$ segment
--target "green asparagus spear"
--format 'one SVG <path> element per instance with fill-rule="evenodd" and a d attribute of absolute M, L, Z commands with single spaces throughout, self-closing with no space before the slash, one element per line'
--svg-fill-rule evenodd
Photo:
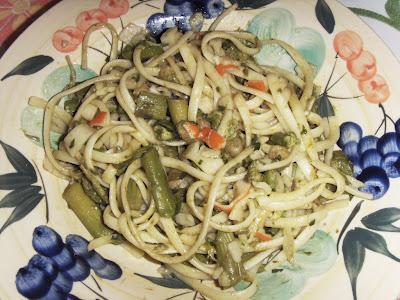
<path fill-rule="evenodd" d="M 130 208 L 134 210 L 139 210 L 143 202 L 142 194 L 141 193 L 135 181 L 131 179 L 130 179 L 128 183 L 127 190 L 127 198 L 129 205 Z"/>
<path fill-rule="evenodd" d="M 92 183 L 88 180 L 86 176 L 83 175 L 81 179 L 81 183 L 85 193 L 92 200 L 96 203 L 100 205 L 104 204 L 104 202 L 102 198 L 98 195 L 96 191 L 93 187 Z"/>
<path fill-rule="evenodd" d="M 188 100 L 184 99 L 168 99 L 168 106 L 170 115 L 174 124 L 176 125 L 181 121 L 186 121 L 188 116 Z"/>
<path fill-rule="evenodd" d="M 95 174 L 94 174 L 85 167 L 82 164 L 80 167 L 86 177 L 91 183 L 94 190 L 101 199 L 103 204 L 108 204 L 109 200 L 108 193 L 103 186 L 102 187 L 98 178 L 97 178 Z"/>
<path fill-rule="evenodd" d="M 107 235 L 113 234 L 113 231 L 104 225 L 102 217 L 102 212 L 99 206 L 88 197 L 85 193 L 83 189 L 81 184 L 77 183 L 73 183 L 68 186 L 63 193 L 63 197 L 66 201 L 69 207 L 76 215 L 92 236 L 95 238 Z"/>
<path fill-rule="evenodd" d="M 172 191 L 168 186 L 167 177 L 163 167 L 156 149 L 154 147 L 150 147 L 148 151 L 144 153 L 141 159 L 144 170 L 147 177 L 150 183 L 150 188 L 153 198 L 155 202 L 158 213 L 163 217 L 171 217 L 175 215 L 176 209 L 176 205 L 177 201 L 175 196 Z"/>
<path fill-rule="evenodd" d="M 120 163 L 115 165 L 115 167 L 117 170 L 117 176 L 119 176 L 125 172 L 127 168 L 131 163 L 137 159 L 140 159 L 143 154 L 148 150 L 148 149 L 147 145 L 146 147 L 142 147 L 136 150 L 129 159 Z"/>
<path fill-rule="evenodd" d="M 228 249 L 228 244 L 235 240 L 233 233 L 218 231 L 216 239 L 216 243 L 217 256 L 218 264 L 221 266 L 228 277 L 230 282 L 230 286 L 233 286 L 239 282 L 243 278 L 245 271 L 242 262 L 235 262 Z"/>
<path fill-rule="evenodd" d="M 167 97 L 145 91 L 141 91 L 136 100 L 136 105 L 137 105 L 135 114 L 140 117 L 153 119 L 158 120 L 162 120 L 166 119 L 168 106 L 167 101 Z"/>

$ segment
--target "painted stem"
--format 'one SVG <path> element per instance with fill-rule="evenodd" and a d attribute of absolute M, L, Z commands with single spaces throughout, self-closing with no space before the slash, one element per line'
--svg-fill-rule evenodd
<path fill-rule="evenodd" d="M 82 280 L 81 283 L 83 285 L 92 292 L 103 300 L 109 300 L 109 299 L 103 296 L 97 292 L 85 283 Z"/>
<path fill-rule="evenodd" d="M 49 221 L 49 204 L 47 194 L 46 188 L 44 183 L 42 175 L 36 163 L 33 160 L 33 163 L 39 175 L 39 176 L 44 193 L 45 200 L 46 212 L 46 225 Z"/>
<path fill-rule="evenodd" d="M 356 14 L 360 16 L 368 17 L 385 23 L 390 26 L 394 27 L 395 29 L 400 30 L 400 24 L 394 20 L 384 16 L 378 13 L 365 9 L 353 7 L 348 8 Z"/>
<path fill-rule="evenodd" d="M 148 2 L 154 1 L 152 0 L 144 0 L 142 1 L 137 2 L 139 3 L 134 4 L 130 7 L 131 9 L 139 5 L 144 4 Z"/>

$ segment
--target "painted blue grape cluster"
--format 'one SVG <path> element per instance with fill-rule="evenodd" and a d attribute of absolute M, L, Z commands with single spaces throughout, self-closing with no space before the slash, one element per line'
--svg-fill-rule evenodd
<path fill-rule="evenodd" d="M 72 234 L 68 235 L 64 243 L 60 235 L 48 226 L 38 226 L 33 233 L 32 245 L 37 253 L 29 260 L 28 264 L 17 272 L 16 279 L 16 286 L 18 291 L 24 296 L 31 299 L 49 300 L 66 299 L 79 299 L 70 293 L 74 282 L 85 280 L 90 274 L 91 269 L 101 278 L 112 280 L 118 279 L 122 275 L 122 271 L 120 267 L 112 261 L 105 259 L 99 254 L 93 250 L 88 251 L 88 241 L 78 235 Z"/>
<path fill-rule="evenodd" d="M 352 162 L 354 167 L 354 175 L 361 181 L 365 183 L 365 187 L 361 188 L 361 190 L 372 194 L 374 199 L 380 199 L 387 191 L 390 184 L 389 178 L 395 178 L 400 177 L 400 118 L 395 124 L 395 132 L 389 132 L 385 133 L 379 138 L 373 135 L 368 135 L 364 136 L 361 127 L 357 124 L 353 122 L 346 122 L 341 125 L 340 130 L 340 138 L 337 144 L 349 158 Z"/>
<path fill-rule="evenodd" d="M 224 11 L 224 4 L 222 0 L 194 0 L 190 1 L 174 0 L 166 0 L 164 7 L 164 13 L 158 13 L 151 15 L 148 19 L 146 27 L 153 36 L 158 37 L 168 28 L 177 27 L 182 31 L 190 31 L 188 30 L 200 31 L 202 26 L 202 22 L 190 22 L 190 17 L 197 12 L 201 12 L 204 18 L 208 19 L 216 17 Z M 192 28 L 192 26 L 196 26 L 196 28 Z"/>

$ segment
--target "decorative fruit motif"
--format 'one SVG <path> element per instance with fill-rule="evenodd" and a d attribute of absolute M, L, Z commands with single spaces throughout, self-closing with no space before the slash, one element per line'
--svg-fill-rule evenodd
<path fill-rule="evenodd" d="M 71 52 L 77 49 L 77 48 L 83 40 L 84 34 L 81 30 L 76 27 L 70 26 L 68 26 L 64 28 L 56 31 L 53 35 L 52 42 L 54 47 L 59 51 L 65 53 Z"/>
<path fill-rule="evenodd" d="M 340 127 L 340 137 L 337 144 L 352 162 L 353 166 L 353 175 L 366 185 L 359 190 L 373 194 L 373 199 L 379 199 L 385 194 L 389 187 L 390 183 L 388 178 L 396 178 L 400 177 L 400 136 L 399 138 L 400 119 L 396 122 L 392 121 L 394 124 L 395 132 L 386 132 L 379 138 L 373 135 L 362 136 L 362 130 L 360 126 L 353 122 L 344 122 Z"/>
<path fill-rule="evenodd" d="M 33 255 L 26 266 L 18 270 L 15 282 L 18 292 L 29 299 L 49 299 L 53 300 L 62 299 L 79 299 L 71 293 L 74 282 L 83 281 L 89 276 L 92 269 L 99 278 L 109 280 L 115 280 L 121 277 L 122 273 L 122 269 L 114 262 L 104 258 L 94 250 L 89 250 L 88 247 L 89 242 L 81 236 L 73 234 L 68 235 L 64 243 L 60 235 L 53 229 L 42 224 L 34 229 L 32 237 L 32 245 L 38 254 Z"/>
<path fill-rule="evenodd" d="M 79 29 L 84 32 L 91 26 L 97 23 L 103 22 L 107 22 L 108 18 L 106 14 L 103 10 L 99 9 L 94 9 L 90 10 L 82 11 L 77 17 L 75 21 L 78 28 Z"/>
<path fill-rule="evenodd" d="M 339 57 L 347 61 L 347 69 L 358 82 L 359 89 L 364 95 L 366 100 L 371 103 L 378 104 L 385 102 L 390 97 L 390 90 L 388 85 L 383 77 L 377 73 L 376 59 L 373 54 L 366 50 L 363 50 L 363 42 L 360 36 L 356 33 L 350 30 L 346 30 L 336 34 L 333 45 Z"/>
<path fill-rule="evenodd" d="M 359 82 L 359 88 L 360 90 L 364 95 L 367 101 L 377 104 L 382 103 L 386 101 L 390 95 L 390 92 L 389 87 L 385 79 L 381 76 L 377 74 L 375 76 L 368 80 L 362 81 Z"/>
<path fill-rule="evenodd" d="M 357 58 L 350 60 L 347 61 L 347 67 L 354 79 L 363 81 L 372 78 L 376 73 L 377 72 L 376 61 L 375 57 L 368 51 L 365 50 L 361 52 L 361 53 Z"/>
<path fill-rule="evenodd" d="M 348 30 L 337 33 L 334 39 L 334 46 L 335 50 L 340 57 L 345 60 L 351 60 L 356 58 L 360 55 L 363 48 L 363 42 L 360 36 L 356 33 L 349 30 Z"/>
<path fill-rule="evenodd" d="M 126 0 L 102 0 L 100 3 L 99 8 L 104 11 L 109 18 L 117 18 L 124 14 L 128 12 L 129 6 L 129 2 Z"/>

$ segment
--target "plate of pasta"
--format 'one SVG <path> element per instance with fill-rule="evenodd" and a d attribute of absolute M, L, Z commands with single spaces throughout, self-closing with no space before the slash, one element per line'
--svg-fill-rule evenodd
<path fill-rule="evenodd" d="M 20 36 L 1 59 L 0 138 L 2 164 L 0 168 L 0 233 L 2 272 L 0 286 L 1 299 L 319 299 L 395 299 L 399 291 L 394 288 L 400 268 L 398 195 L 396 178 L 400 176 L 400 130 L 399 107 L 395 102 L 400 93 L 397 80 L 398 61 L 379 38 L 359 19 L 336 1 L 312 0 L 291 1 L 153 0 L 132 1 L 90 0 L 84 1 L 62 1 L 43 15 Z"/>

